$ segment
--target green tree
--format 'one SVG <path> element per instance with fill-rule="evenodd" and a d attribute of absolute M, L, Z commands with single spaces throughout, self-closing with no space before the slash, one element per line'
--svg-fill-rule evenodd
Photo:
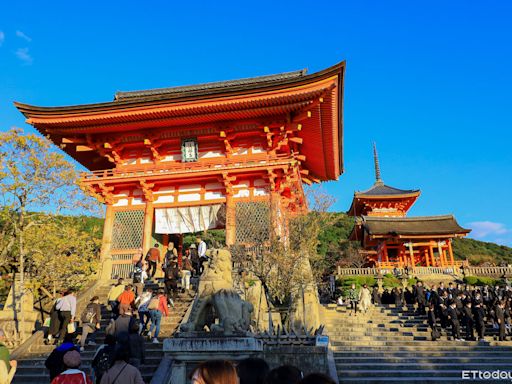
<path fill-rule="evenodd" d="M 25 135 L 21 129 L 15 128 L 8 131 L 0 133 L 0 191 L 2 195 L 2 214 L 0 218 L 3 224 L 0 243 L 2 247 L 0 265 L 10 265 L 13 270 L 19 272 L 20 282 L 20 296 L 22 301 L 25 291 L 25 277 L 27 257 L 33 251 L 32 246 L 37 237 L 43 237 L 45 226 L 50 225 L 57 214 L 68 212 L 73 209 L 85 209 L 90 200 L 84 196 L 77 183 L 78 175 L 72 164 L 67 161 L 62 154 L 53 151 L 52 144 L 48 139 L 32 134 Z M 20 314 L 20 319 L 23 327 L 25 318 L 23 308 Z M 23 336 L 24 332 L 18 325 L 18 330 Z M 39 236 L 31 237 L 35 233 Z"/>

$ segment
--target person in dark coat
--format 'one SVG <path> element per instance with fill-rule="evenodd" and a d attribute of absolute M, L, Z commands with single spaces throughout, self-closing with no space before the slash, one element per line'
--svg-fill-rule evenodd
<path fill-rule="evenodd" d="M 449 300 L 448 297 L 448 293 L 445 289 L 439 299 L 438 311 L 438 315 L 440 319 L 441 328 L 445 329 L 447 326 L 449 322 L 446 315 L 446 309 L 448 308 L 448 304 Z"/>
<path fill-rule="evenodd" d="M 53 350 L 48 357 L 45 362 L 45 367 L 49 370 L 50 380 L 52 380 L 61 373 L 67 369 L 63 361 L 63 357 L 66 352 L 73 350 L 79 351 L 79 348 L 73 344 L 73 334 L 67 334 L 64 339 L 64 342 Z"/>
<path fill-rule="evenodd" d="M 446 313 L 447 317 L 451 324 L 452 332 L 452 337 L 457 341 L 462 341 L 460 334 L 460 324 L 459 319 L 456 308 L 456 303 L 452 301 L 449 305 L 446 311 Z"/>
<path fill-rule="evenodd" d="M 418 304 L 418 312 L 421 316 L 425 314 L 425 308 L 426 302 L 425 291 L 423 285 L 421 281 L 418 281 L 416 285 L 415 292 L 415 299 Z"/>
<path fill-rule="evenodd" d="M 173 305 L 178 289 L 178 282 L 180 278 L 179 275 L 179 268 L 177 262 L 173 262 L 164 270 L 164 280 L 165 292 L 167 296 Z"/>
<path fill-rule="evenodd" d="M 107 334 L 104 340 L 104 344 L 99 347 L 96 351 L 91 364 L 91 368 L 93 369 L 95 378 L 96 378 L 96 383 L 100 383 L 103 375 L 113 364 L 115 360 L 116 346 L 116 341 L 114 336 Z"/>
<path fill-rule="evenodd" d="M 145 363 L 145 344 L 144 337 L 139 334 L 139 326 L 135 322 L 131 325 L 128 342 L 129 352 L 129 363 L 139 369 L 141 365 Z"/>
<path fill-rule="evenodd" d="M 496 307 L 495 312 L 496 319 L 499 327 L 499 341 L 505 341 L 506 339 L 505 315 L 505 304 L 506 304 L 504 300 L 501 300 Z"/>
<path fill-rule="evenodd" d="M 440 332 L 437 326 L 437 322 L 436 318 L 435 309 L 433 303 L 430 303 L 428 307 L 427 316 L 427 321 L 431 329 L 432 341 L 433 341 L 437 340 L 440 336 Z"/>
<path fill-rule="evenodd" d="M 484 341 L 485 331 L 485 311 L 483 301 L 479 291 L 477 291 L 474 298 L 472 305 L 473 309 L 474 320 L 479 340 L 480 341 Z"/>
<path fill-rule="evenodd" d="M 437 290 L 439 298 L 440 297 L 442 297 L 444 293 L 445 291 L 446 293 L 446 289 L 443 282 L 440 282 L 439 286 Z"/>
<path fill-rule="evenodd" d="M 394 303 L 397 308 L 402 307 L 403 304 L 402 299 L 402 295 L 399 288 L 395 287 L 392 291 L 394 302 Z"/>
<path fill-rule="evenodd" d="M 381 299 L 381 297 L 378 291 L 378 287 L 374 287 L 372 293 L 372 301 L 374 305 L 378 305 L 382 304 Z"/>
<path fill-rule="evenodd" d="M 462 318 L 463 324 L 466 330 L 466 340 L 474 340 L 474 331 L 473 327 L 474 323 L 472 307 L 472 303 L 470 301 L 466 301 L 466 302 L 462 310 Z"/>

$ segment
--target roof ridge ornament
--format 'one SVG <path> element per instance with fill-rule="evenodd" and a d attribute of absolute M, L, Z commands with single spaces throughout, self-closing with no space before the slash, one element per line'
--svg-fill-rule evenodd
<path fill-rule="evenodd" d="M 378 185 L 384 185 L 383 180 L 382 182 L 380 168 L 376 144 L 377 143 L 373 142 L 373 153 L 374 157 L 375 177 L 376 179 L 375 184 Z"/>

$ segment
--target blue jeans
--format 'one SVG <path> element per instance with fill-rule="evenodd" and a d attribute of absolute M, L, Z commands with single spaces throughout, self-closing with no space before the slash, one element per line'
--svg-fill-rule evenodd
<path fill-rule="evenodd" d="M 153 330 L 156 326 L 156 330 L 153 336 L 155 338 L 157 338 L 160 330 L 160 325 L 162 317 L 162 313 L 158 310 L 150 310 L 150 314 L 152 325 L 151 323 L 150 332 L 152 335 L 153 331 Z"/>
<path fill-rule="evenodd" d="M 140 322 L 143 330 L 146 330 L 146 328 L 150 320 L 150 311 L 139 311 Z"/>

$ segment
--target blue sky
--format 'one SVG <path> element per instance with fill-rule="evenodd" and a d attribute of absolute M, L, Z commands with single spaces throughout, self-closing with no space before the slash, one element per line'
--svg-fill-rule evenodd
<path fill-rule="evenodd" d="M 509 145 L 512 140 L 512 27 L 512 2 L 508 1 L 303 1 L 211 2 L 129 1 L 61 1 L 44 2 L 38 1 L 2 2 L 0 6 L 0 130 L 20 126 L 30 130 L 11 102 L 16 101 L 47 106 L 109 101 L 116 90 L 134 90 L 248 77 L 306 68 L 312 73 L 342 60 L 347 60 L 344 115 L 345 131 L 344 157 L 346 169 L 339 181 L 327 183 L 325 189 L 337 198 L 334 210 L 347 210 L 354 191 L 368 189 L 374 181 L 371 144 L 377 142 L 383 178 L 388 185 L 406 189 L 420 188 L 422 193 L 410 215 L 455 214 L 460 224 L 473 229 L 472 237 L 512 245 L 512 152 Z"/>

